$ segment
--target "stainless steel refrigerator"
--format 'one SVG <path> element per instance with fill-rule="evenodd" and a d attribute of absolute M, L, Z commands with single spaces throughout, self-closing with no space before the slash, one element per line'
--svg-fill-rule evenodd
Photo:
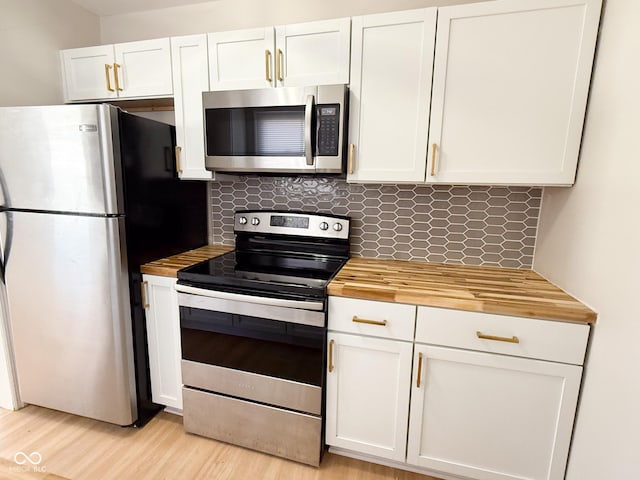
<path fill-rule="evenodd" d="M 110 105 L 67 105 L 61 106 L 0 108 L 0 275 L 8 308 L 7 322 L 11 334 L 20 399 L 24 402 L 123 425 L 144 424 L 159 408 L 151 402 L 144 311 L 141 304 L 139 266 L 145 262 L 207 244 L 206 183 L 178 181 L 174 165 L 175 129 L 171 126 L 132 115 Z"/>

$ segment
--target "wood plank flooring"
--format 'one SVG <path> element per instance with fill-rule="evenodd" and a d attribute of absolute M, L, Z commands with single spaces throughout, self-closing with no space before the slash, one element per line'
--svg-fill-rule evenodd
<path fill-rule="evenodd" d="M 74 480 L 94 479 L 177 480 L 213 479 L 218 480 L 330 480 L 336 479 L 363 480 L 438 480 L 430 477 L 327 453 L 319 469 L 189 434 L 184 433 L 181 417 L 162 412 L 142 429 L 124 428 L 89 419 L 33 406 L 14 412 L 0 409 L 0 457 L 6 461 L 0 463 L 0 479 L 53 479 L 59 476 Z M 13 459 L 16 452 L 39 452 L 43 458 L 39 466 L 45 467 L 46 473 L 15 472 Z"/>

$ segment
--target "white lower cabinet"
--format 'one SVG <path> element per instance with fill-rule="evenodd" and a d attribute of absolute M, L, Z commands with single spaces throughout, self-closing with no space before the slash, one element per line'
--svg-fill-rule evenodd
<path fill-rule="evenodd" d="M 478 480 L 563 480 L 580 386 L 583 362 L 590 328 L 587 324 L 547 321 L 511 316 L 335 297 L 329 297 L 326 441 L 338 453 L 362 455 L 371 460 L 421 471 L 429 475 Z"/>
<path fill-rule="evenodd" d="M 331 332 L 328 336 L 331 353 L 327 376 L 326 444 L 357 451 L 387 459 L 403 461 L 406 453 L 407 419 L 409 404 L 409 385 L 411 378 L 412 343 Z"/>
<path fill-rule="evenodd" d="M 558 480 L 563 478 L 572 429 L 582 370 L 579 366 L 457 349 L 415 344 L 414 369 L 411 395 L 407 463 L 434 471 L 482 480 Z"/>
<path fill-rule="evenodd" d="M 169 407 L 174 410 L 182 411 L 182 381 L 180 365 L 181 354 L 180 337 L 179 310 L 175 288 L 176 278 L 152 275 L 143 275 L 142 292 L 146 318 L 152 398 L 153 402 Z"/>

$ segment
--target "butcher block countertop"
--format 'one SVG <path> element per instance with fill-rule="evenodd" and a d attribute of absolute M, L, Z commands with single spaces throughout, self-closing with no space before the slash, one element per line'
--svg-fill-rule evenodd
<path fill-rule="evenodd" d="M 207 245 L 199 248 L 147 263 L 141 266 L 141 273 L 155 275 L 170 277 L 177 277 L 177 271 L 181 269 L 211 258 L 218 256 L 233 250 L 234 246 L 222 245 Z"/>
<path fill-rule="evenodd" d="M 428 263 L 423 262 L 354 257 L 350 259 L 328 286 L 328 294 L 336 296 L 420 305 L 515 316 L 593 324 L 596 319 L 596 313 L 534 271 L 504 268 Z"/>

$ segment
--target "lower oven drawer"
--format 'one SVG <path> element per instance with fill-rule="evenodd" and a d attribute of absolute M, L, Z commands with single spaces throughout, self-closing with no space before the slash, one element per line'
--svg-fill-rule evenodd
<path fill-rule="evenodd" d="M 322 406 L 322 391 L 321 387 L 269 376 L 186 360 L 182 360 L 182 382 L 185 386 L 189 386 L 247 399 L 313 414 L 320 415 Z"/>
<path fill-rule="evenodd" d="M 277 408 L 183 387 L 183 415 L 184 427 L 187 432 L 196 434 L 278 456 L 314 466 L 318 466 L 320 461 L 322 419 L 318 417 L 284 410 Z"/>

